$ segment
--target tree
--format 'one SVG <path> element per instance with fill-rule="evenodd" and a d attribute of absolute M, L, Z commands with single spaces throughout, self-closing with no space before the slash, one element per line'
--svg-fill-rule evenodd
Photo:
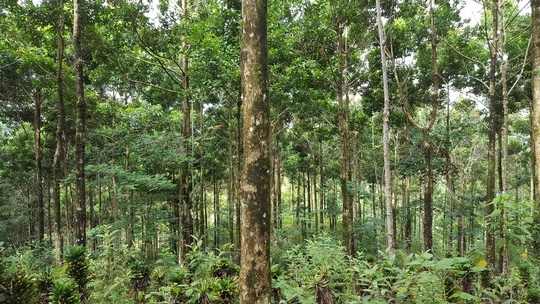
<path fill-rule="evenodd" d="M 380 0 L 376 0 L 377 19 L 379 42 L 381 57 L 383 81 L 384 98 L 383 121 L 383 150 L 384 172 L 385 196 L 387 236 L 387 245 L 391 253 L 394 251 L 394 236 L 393 215 L 391 186 L 390 158 L 389 155 L 389 132 L 389 118 L 390 102 L 387 71 L 386 54 L 386 39 L 384 33 L 381 12 L 381 7 Z"/>
<path fill-rule="evenodd" d="M 270 303 L 271 291 L 270 248 L 270 217 L 271 213 L 270 190 L 270 116 L 270 106 L 268 90 L 267 14 L 267 0 L 243 0 L 242 5 L 243 22 L 242 29 L 241 72 L 243 107 L 243 130 L 244 162 L 242 173 L 240 191 L 240 199 L 242 228 L 241 233 L 241 266 L 239 280 L 240 303 L 248 304 L 263 303 Z"/>
<path fill-rule="evenodd" d="M 531 117 L 533 128 L 533 135 L 535 159 L 536 159 L 535 163 L 536 179 L 536 188 L 540 190 L 540 0 L 531 0 L 532 18 L 532 43 L 533 47 L 532 56 L 532 85 L 533 107 L 533 111 Z M 538 204 L 538 211 L 540 217 L 540 195 L 536 195 L 536 199 Z"/>
<path fill-rule="evenodd" d="M 77 102 L 76 105 L 77 109 L 76 130 L 76 149 L 75 153 L 76 163 L 76 190 L 77 196 L 75 222 L 76 243 L 82 246 L 86 246 L 86 196 L 85 165 L 86 107 L 86 103 L 84 95 L 83 62 L 83 56 L 81 46 L 81 32 L 82 27 L 81 20 L 81 10 L 82 0 L 74 0 L 73 40 L 75 57 L 76 89 Z"/>
<path fill-rule="evenodd" d="M 56 146 L 53 159 L 53 191 L 54 213 L 55 222 L 54 226 L 55 234 L 55 254 L 57 266 L 62 263 L 63 241 L 61 217 L 61 209 L 60 188 L 62 173 L 62 165 L 65 155 L 66 146 L 65 143 L 65 130 L 66 118 L 64 100 L 64 78 L 63 71 L 64 49 L 63 31 L 64 23 L 63 0 L 58 0 L 58 6 L 59 14 L 56 26 L 57 40 L 57 56 L 56 60 L 57 68 L 56 80 L 57 90 L 57 103 L 58 115 L 55 136 Z"/>

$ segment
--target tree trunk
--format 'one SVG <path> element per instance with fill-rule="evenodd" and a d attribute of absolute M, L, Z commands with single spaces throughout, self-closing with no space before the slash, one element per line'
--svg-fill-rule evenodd
<path fill-rule="evenodd" d="M 193 241 L 192 236 L 194 232 L 192 213 L 192 203 L 191 198 L 192 186 L 191 181 L 192 179 L 190 167 L 188 161 L 184 161 L 181 166 L 179 181 L 180 195 L 179 220 L 180 224 L 179 231 L 179 242 L 178 255 L 179 263 L 182 264 L 185 259 L 185 255 L 188 251 L 188 247 Z M 183 150 L 186 154 L 190 151 L 191 131 L 191 104 L 189 96 L 188 58 L 187 54 L 189 47 L 186 35 L 182 35 L 182 74 L 183 88 L 185 92 L 182 101 L 182 107 L 183 123 L 182 128 L 183 146 Z M 188 13 L 187 0 L 182 0 L 182 22 L 183 26 L 187 26 L 188 20 Z"/>
<path fill-rule="evenodd" d="M 74 0 L 73 38 L 75 61 L 76 87 L 77 102 L 76 139 L 75 155 L 76 163 L 76 203 L 75 226 L 76 241 L 77 245 L 86 246 L 86 212 L 85 169 L 85 159 L 86 113 L 86 103 L 84 95 L 83 62 L 83 56 L 81 46 L 81 33 L 82 29 L 81 18 L 81 8 L 82 0 Z"/>
<path fill-rule="evenodd" d="M 54 211 L 55 223 L 54 227 L 55 237 L 55 260 L 58 267 L 62 264 L 63 240 L 61 218 L 60 181 L 62 177 L 62 164 L 64 160 L 65 146 L 65 113 L 63 87 L 63 66 L 64 44 L 62 33 L 64 25 L 63 2 L 64 1 L 60 0 L 58 4 L 60 11 L 60 13 L 56 28 L 57 36 L 57 101 L 58 115 L 55 135 L 56 145 L 53 161 L 53 193 Z"/>
<path fill-rule="evenodd" d="M 340 139 L 340 186 L 341 190 L 343 211 L 342 216 L 342 233 L 346 251 L 350 255 L 354 254 L 352 231 L 352 215 L 351 196 L 348 190 L 348 185 L 350 178 L 349 128 L 348 109 L 348 98 L 343 97 L 349 93 L 344 89 L 346 80 L 343 71 L 345 68 L 344 59 L 346 56 L 346 44 L 345 24 L 341 20 L 338 24 L 338 28 L 337 32 L 338 36 L 338 56 L 339 60 L 338 65 L 337 93 L 338 101 L 338 119 Z"/>
<path fill-rule="evenodd" d="M 533 58 L 532 75 L 532 80 L 533 110 L 531 119 L 533 127 L 533 136 L 535 156 L 536 188 L 537 193 L 536 197 L 538 206 L 537 211 L 540 218 L 540 148 L 540 0 L 531 0 L 532 16 L 532 29 L 533 51 L 532 60 Z"/>
<path fill-rule="evenodd" d="M 270 303 L 271 295 L 270 246 L 270 165 L 270 107 L 268 87 L 267 16 L 267 0 L 242 0 L 242 7 L 243 22 L 242 28 L 241 77 L 242 82 L 243 112 L 244 121 L 243 128 L 244 162 L 241 181 L 240 198 L 242 226 L 241 257 L 241 267 L 239 277 L 239 296 L 241 304 L 247 304 Z"/>
<path fill-rule="evenodd" d="M 381 56 L 383 79 L 384 106 L 383 111 L 383 151 L 384 173 L 385 196 L 387 236 L 387 247 L 390 254 L 393 254 L 395 246 L 394 241 L 395 236 L 393 223 L 392 194 L 392 190 L 390 164 L 390 149 L 389 145 L 390 139 L 389 121 L 390 109 L 390 102 L 388 82 L 386 56 L 386 37 L 385 39 L 381 13 L 381 5 L 380 0 L 376 0 L 377 19 L 378 27 L 379 44 Z"/>
<path fill-rule="evenodd" d="M 41 107 L 43 100 L 41 93 L 41 89 L 37 89 L 34 95 L 34 145 L 36 173 L 36 188 L 37 206 L 38 228 L 38 241 L 42 246 L 44 238 L 45 232 L 45 224 L 43 183 L 42 170 L 42 162 L 41 139 L 41 129 L 42 125 L 41 112 Z"/>
<path fill-rule="evenodd" d="M 228 117 L 229 124 L 228 129 L 229 133 L 228 152 L 228 181 L 227 190 L 228 210 L 229 240 L 231 244 L 235 244 L 234 233 L 235 201 L 234 203 L 235 191 L 234 160 L 233 147 L 234 139 L 233 130 L 231 126 L 232 118 L 232 108 L 229 106 Z"/>
<path fill-rule="evenodd" d="M 492 202 L 495 197 L 495 184 L 496 164 L 495 147 L 496 135 L 495 124 L 496 108 L 495 110 L 497 96 L 496 95 L 496 78 L 497 56 L 498 34 L 498 17 L 497 0 L 493 0 L 492 16 L 493 34 L 492 41 L 490 45 L 490 58 L 489 81 L 489 114 L 488 137 L 488 165 L 486 189 L 486 215 L 491 214 L 494 210 L 494 206 Z M 486 236 L 486 254 L 488 265 L 495 270 L 496 265 L 495 242 L 495 231 L 491 224 L 491 220 L 488 218 L 486 223 L 487 227 Z"/>
<path fill-rule="evenodd" d="M 204 134 L 204 124 L 205 120 L 204 115 L 204 103 L 201 99 L 199 110 L 199 117 L 200 139 L 200 187 L 199 210 L 199 225 L 198 230 L 199 237 L 203 237 L 205 234 L 205 209 L 206 205 L 205 172 L 205 157 Z"/>

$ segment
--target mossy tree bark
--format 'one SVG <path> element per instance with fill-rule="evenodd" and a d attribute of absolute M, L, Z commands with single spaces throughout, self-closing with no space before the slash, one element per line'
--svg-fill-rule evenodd
<path fill-rule="evenodd" d="M 271 212 L 270 189 L 270 106 L 268 92 L 267 15 L 267 0 L 243 0 L 242 5 L 243 22 L 242 29 L 241 75 L 242 85 L 243 111 L 243 142 L 244 160 L 241 179 L 240 194 L 240 208 L 242 224 L 241 233 L 241 266 L 239 280 L 240 303 L 250 304 L 263 303 L 270 303 L 271 293 L 270 246 L 270 222 Z"/>

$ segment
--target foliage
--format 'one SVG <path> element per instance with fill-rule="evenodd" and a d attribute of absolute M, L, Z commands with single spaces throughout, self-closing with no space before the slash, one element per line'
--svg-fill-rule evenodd
<path fill-rule="evenodd" d="M 81 300 L 81 295 L 79 292 L 79 284 L 73 279 L 63 278 L 65 279 L 60 279 L 55 281 L 52 287 L 51 298 L 51 302 L 54 304 L 77 304 L 81 303 L 80 298 Z"/>
<path fill-rule="evenodd" d="M 121 244 L 118 239 L 119 235 L 119 230 L 110 231 L 110 227 L 103 227 L 103 233 L 96 236 L 101 242 L 97 256 L 91 264 L 89 268 L 92 274 L 92 279 L 88 285 L 92 291 L 89 297 L 89 303 L 97 302 L 98 303 L 132 303 L 130 295 L 132 274 L 129 265 L 129 251 L 127 245 Z"/>
<path fill-rule="evenodd" d="M 86 247 L 80 246 L 71 246 L 66 249 L 64 256 L 65 262 L 65 266 L 68 276 L 74 280 L 78 284 L 79 291 L 82 297 L 87 298 L 88 296 L 86 287 L 90 280 L 89 265 Z"/>

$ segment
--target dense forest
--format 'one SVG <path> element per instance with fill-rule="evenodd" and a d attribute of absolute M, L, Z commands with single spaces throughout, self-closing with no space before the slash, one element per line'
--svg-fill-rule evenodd
<path fill-rule="evenodd" d="M 511 303 L 540 303 L 540 0 L 70 0 L 0 0 L 0 303 Z"/>

